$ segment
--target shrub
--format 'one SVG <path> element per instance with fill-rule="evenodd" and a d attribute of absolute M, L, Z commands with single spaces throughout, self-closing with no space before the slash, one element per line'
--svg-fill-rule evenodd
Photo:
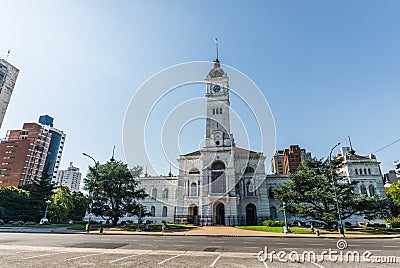
<path fill-rule="evenodd" d="M 386 222 L 391 224 L 393 228 L 400 228 L 400 217 L 395 217 L 385 220 Z"/>
<path fill-rule="evenodd" d="M 263 225 L 267 227 L 281 227 L 285 226 L 285 225 L 284 221 L 277 221 L 269 220 L 265 220 L 264 222 L 263 220 Z"/>

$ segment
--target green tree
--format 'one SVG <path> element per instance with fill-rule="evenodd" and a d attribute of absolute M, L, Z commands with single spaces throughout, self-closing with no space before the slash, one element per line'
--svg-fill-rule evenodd
<path fill-rule="evenodd" d="M 48 173 L 49 165 L 46 165 L 42 173 L 41 177 L 32 181 L 32 183 L 25 188 L 30 192 L 30 200 L 31 208 L 35 215 L 35 221 L 39 221 L 43 217 L 46 206 L 45 201 L 47 200 L 51 200 L 51 196 L 55 193 L 53 191 L 57 188 L 52 181 L 52 176 Z"/>
<path fill-rule="evenodd" d="M 350 183 L 341 176 L 338 171 L 342 165 L 343 159 L 335 159 L 330 162 L 316 159 L 307 161 L 303 161 L 299 167 L 298 172 L 289 175 L 290 180 L 279 189 L 275 189 L 275 197 L 279 200 L 286 202 L 286 211 L 291 214 L 306 218 L 320 220 L 327 222 L 331 227 L 338 221 L 338 217 L 333 184 L 334 183 L 337 191 L 337 195 L 341 210 L 342 221 L 354 215 L 363 215 L 371 219 L 379 217 L 384 218 L 388 216 L 388 204 L 387 200 L 378 196 L 368 197 L 365 195 L 360 195 L 354 194 L 354 186 L 358 183 L 354 181 Z"/>
<path fill-rule="evenodd" d="M 32 213 L 29 206 L 29 192 L 15 187 L 11 185 L 10 187 L 0 188 L 0 207 L 2 208 L 3 212 L 2 218 L 7 221 L 14 220 L 22 220 L 26 221 L 29 220 L 33 220 L 34 215 Z"/>
<path fill-rule="evenodd" d="M 52 216 L 57 218 L 59 220 L 66 220 L 70 214 L 70 211 L 74 209 L 73 197 L 72 196 L 67 186 L 60 186 L 55 193 L 51 196 L 51 200 L 52 202 L 50 206 Z"/>
<path fill-rule="evenodd" d="M 396 217 L 400 217 L 400 182 L 396 182 L 392 183 L 391 187 L 386 188 L 386 193 L 388 197 L 392 202 L 391 208 L 392 216 Z"/>
<path fill-rule="evenodd" d="M 119 161 L 111 161 L 98 167 L 98 175 L 96 179 L 96 171 L 95 167 L 89 167 L 89 171 L 85 180 L 85 189 L 94 194 L 93 195 L 93 213 L 98 216 L 110 218 L 113 225 L 117 225 L 119 218 L 128 213 L 132 215 L 138 215 L 140 205 L 139 200 L 145 198 L 145 192 L 134 178 L 135 177 L 140 175 L 142 171 L 142 168 L 137 166 L 132 170 L 129 169 L 127 165 Z"/>
<path fill-rule="evenodd" d="M 386 188 L 386 192 L 387 196 L 391 198 L 396 205 L 400 205 L 400 182 L 396 182 L 392 183 L 391 187 Z"/>
<path fill-rule="evenodd" d="M 73 206 L 69 213 L 69 218 L 73 220 L 81 221 L 84 217 L 86 212 L 89 208 L 88 206 L 89 202 L 88 197 L 86 197 L 83 193 L 79 192 L 75 192 L 72 194 L 72 198 Z"/>

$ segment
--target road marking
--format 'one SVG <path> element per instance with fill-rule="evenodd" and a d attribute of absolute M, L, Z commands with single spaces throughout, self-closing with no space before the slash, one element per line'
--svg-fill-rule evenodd
<path fill-rule="evenodd" d="M 178 257 L 185 254 L 186 253 L 181 253 L 183 254 L 179 254 L 175 256 L 169 258 L 163 261 L 158 263 L 158 265 L 160 265 L 168 261 Z"/>
<path fill-rule="evenodd" d="M 382 247 L 391 248 L 397 248 L 398 246 L 382 245 Z"/>
<path fill-rule="evenodd" d="M 242 243 L 247 244 L 253 244 L 253 242 L 247 242 L 245 241 Z"/>
<path fill-rule="evenodd" d="M 48 256 L 59 254 L 61 253 L 59 252 L 55 253 L 52 253 L 40 255 L 34 256 L 23 258 L 21 259 L 24 260 L 36 258 Z"/>
<path fill-rule="evenodd" d="M 290 243 L 283 242 L 279 242 L 274 244 L 283 245 L 287 245 Z"/>
<path fill-rule="evenodd" d="M 210 243 L 217 244 L 222 244 L 226 242 L 223 241 L 214 241 Z"/>
<path fill-rule="evenodd" d="M 210 267 L 214 267 L 218 260 L 221 258 L 222 254 L 222 253 L 218 256 L 217 257 L 214 261 L 210 266 Z"/>
<path fill-rule="evenodd" d="M 113 263 L 129 258 L 138 256 L 143 255 L 148 253 L 149 252 L 144 252 L 139 254 L 133 255 L 132 255 L 124 257 L 117 259 L 114 260 L 109 262 L 110 264 Z"/>
<path fill-rule="evenodd" d="M 324 266 L 318 264 L 312 261 L 309 262 L 321 268 L 324 268 Z"/>
<path fill-rule="evenodd" d="M 325 244 L 310 244 L 308 245 L 315 246 L 320 246 Z M 353 246 L 353 245 L 352 244 L 352 246 Z"/>
<path fill-rule="evenodd" d="M 176 247 L 187 246 L 185 244 L 178 244 L 174 245 L 171 245 Z"/>
<path fill-rule="evenodd" d="M 91 254 L 87 255 L 79 256 L 67 259 L 65 260 L 68 261 L 74 260 L 78 259 L 92 256 L 104 254 L 105 253 L 94 253 L 96 254 Z"/>
<path fill-rule="evenodd" d="M 248 247 L 242 247 L 245 248 L 260 248 L 256 246 L 250 246 Z"/>

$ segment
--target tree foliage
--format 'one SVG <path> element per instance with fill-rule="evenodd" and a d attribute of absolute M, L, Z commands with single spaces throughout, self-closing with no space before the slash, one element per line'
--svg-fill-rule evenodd
<path fill-rule="evenodd" d="M 51 200 L 52 202 L 50 206 L 51 212 L 51 216 L 57 219 L 58 220 L 66 220 L 70 214 L 70 211 L 73 210 L 74 205 L 72 196 L 67 186 L 60 186 L 54 194 L 52 195 Z"/>
<path fill-rule="evenodd" d="M 32 184 L 26 187 L 30 194 L 30 202 L 31 208 L 34 213 L 35 217 L 34 216 L 35 221 L 39 221 L 43 217 L 46 206 L 45 201 L 47 200 L 51 200 L 51 196 L 55 193 L 53 191 L 57 188 L 52 181 L 52 177 L 48 172 L 49 167 L 50 166 L 46 165 L 42 172 L 42 176 L 37 179 L 33 180 Z"/>
<path fill-rule="evenodd" d="M 113 225 L 117 225 L 119 218 L 127 214 L 138 215 L 140 205 L 139 200 L 145 198 L 145 192 L 134 178 L 134 176 L 138 176 L 142 173 L 142 168 L 137 166 L 132 170 L 129 169 L 127 165 L 119 161 L 111 161 L 99 166 L 97 177 L 96 176 L 96 167 L 89 167 L 89 171 L 85 180 L 84 179 L 85 189 L 92 193 L 93 201 L 93 212 L 95 215 L 105 217 L 110 219 Z"/>
<path fill-rule="evenodd" d="M 312 159 L 308 161 L 303 161 L 299 167 L 298 172 L 290 175 L 290 180 L 279 189 L 275 190 L 276 199 L 286 202 L 286 211 L 291 214 L 301 217 L 325 221 L 331 226 L 338 222 L 338 216 L 335 195 L 333 185 L 335 185 L 339 204 L 341 209 L 342 221 L 354 215 L 363 215 L 370 219 L 388 217 L 388 199 L 377 196 L 369 197 L 365 195 L 358 195 L 354 193 L 354 186 L 358 183 L 355 181 L 349 182 L 342 177 L 338 172 L 342 164 L 343 159 L 335 159 L 330 162 L 316 159 Z"/>
<path fill-rule="evenodd" d="M 400 182 L 396 182 L 392 183 L 391 187 L 386 188 L 386 192 L 387 196 L 391 198 L 395 204 L 400 206 Z"/>
<path fill-rule="evenodd" d="M 23 221 L 33 220 L 34 216 L 30 208 L 29 203 L 29 192 L 15 187 L 11 185 L 10 187 L 0 188 L 0 206 L 3 213 L 2 217 L 5 221 L 16 220 L 25 220 Z"/>
<path fill-rule="evenodd" d="M 69 212 L 69 219 L 80 221 L 84 218 L 86 212 L 89 208 L 88 203 L 89 205 L 89 201 L 87 196 L 80 192 L 74 192 L 72 195 L 72 201 L 73 205 Z"/>

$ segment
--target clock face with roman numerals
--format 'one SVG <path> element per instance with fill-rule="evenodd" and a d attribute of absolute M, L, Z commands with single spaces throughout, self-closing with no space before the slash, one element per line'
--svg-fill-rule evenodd
<path fill-rule="evenodd" d="M 215 85 L 213 88 L 213 91 L 216 93 L 220 92 L 221 89 L 219 85 Z"/>

